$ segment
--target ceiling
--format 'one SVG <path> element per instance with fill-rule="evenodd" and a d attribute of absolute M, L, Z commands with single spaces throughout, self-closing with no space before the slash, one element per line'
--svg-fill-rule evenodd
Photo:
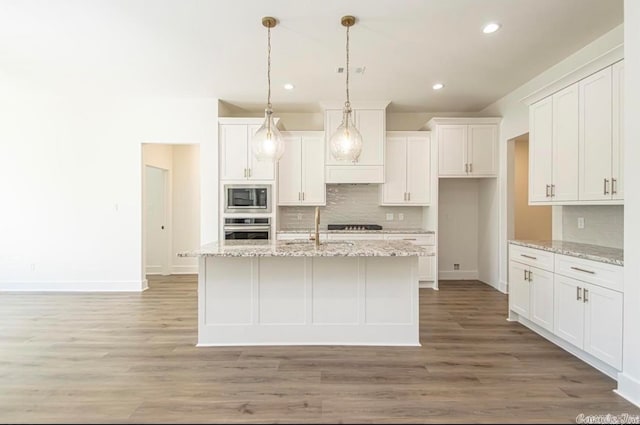
<path fill-rule="evenodd" d="M 366 66 L 364 75 L 352 75 L 351 100 L 391 100 L 392 111 L 439 112 L 463 112 L 480 110 L 619 24 L 623 21 L 623 0 L 201 0 L 0 0 L 0 78 L 20 81 L 38 89 L 152 96 L 192 97 L 216 97 L 250 111 L 262 109 L 266 99 L 266 30 L 261 24 L 261 17 L 272 14 L 281 22 L 272 31 L 272 81 L 274 110 L 291 112 L 317 110 L 319 101 L 344 99 L 344 76 L 335 72 L 345 62 L 345 33 L 339 17 L 353 13 L 359 20 L 351 30 L 351 61 L 354 67 Z M 482 34 L 481 27 L 490 20 L 502 23 L 502 30 L 490 35 Z M 432 85 L 441 80 L 447 87 L 433 92 Z M 289 81 L 296 89 L 287 92 L 282 85 Z"/>

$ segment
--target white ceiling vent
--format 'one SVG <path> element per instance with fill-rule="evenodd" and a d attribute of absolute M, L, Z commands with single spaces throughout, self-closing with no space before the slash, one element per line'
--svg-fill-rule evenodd
<path fill-rule="evenodd" d="M 366 69 L 366 67 L 365 66 L 361 66 L 359 67 L 352 67 L 350 71 L 351 71 L 352 74 L 364 74 Z M 341 66 L 338 66 L 337 69 L 337 73 L 341 74 L 345 72 L 345 67 Z"/>

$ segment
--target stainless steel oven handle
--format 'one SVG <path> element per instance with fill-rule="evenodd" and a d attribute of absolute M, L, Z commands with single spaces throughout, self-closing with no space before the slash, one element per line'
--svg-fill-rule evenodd
<path fill-rule="evenodd" d="M 227 231 L 270 231 L 270 226 L 224 226 L 224 230 Z"/>

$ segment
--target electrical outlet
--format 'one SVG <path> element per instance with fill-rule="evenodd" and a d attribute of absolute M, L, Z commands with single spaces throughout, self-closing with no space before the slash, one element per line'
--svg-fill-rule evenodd
<path fill-rule="evenodd" d="M 387 213 L 386 216 L 386 220 L 389 221 L 393 221 L 394 217 L 394 214 L 392 213 Z"/>
<path fill-rule="evenodd" d="M 398 215 L 398 219 L 399 221 L 403 221 L 404 219 L 404 215 L 403 213 L 399 213 Z"/>
<path fill-rule="evenodd" d="M 302 219 L 302 213 L 298 213 L 297 216 L 297 220 L 301 221 Z"/>
<path fill-rule="evenodd" d="M 458 263 L 454 263 L 454 270 L 458 270 L 460 269 L 460 265 Z"/>
<path fill-rule="evenodd" d="M 578 217 L 577 221 L 578 223 L 578 229 L 584 229 L 585 225 L 585 221 L 584 217 Z"/>

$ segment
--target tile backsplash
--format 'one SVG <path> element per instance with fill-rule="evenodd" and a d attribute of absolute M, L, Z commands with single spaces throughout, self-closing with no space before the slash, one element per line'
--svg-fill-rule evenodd
<path fill-rule="evenodd" d="M 562 239 L 568 241 L 599 245 L 617 248 L 623 248 L 624 236 L 624 227 L 623 223 L 624 207 L 617 205 L 611 206 L 563 206 L 562 211 Z M 584 218 L 585 224 L 584 229 L 578 229 L 578 218 Z"/>
<path fill-rule="evenodd" d="M 327 205 L 321 208 L 321 228 L 326 230 L 327 224 L 380 224 L 386 229 L 421 228 L 423 219 L 423 207 L 393 207 L 379 206 L 379 184 L 332 184 L 327 186 Z M 313 228 L 314 222 L 315 207 L 289 206 L 279 208 L 279 228 L 284 229 Z M 386 221 L 387 213 L 393 214 L 393 221 Z M 400 221 L 397 214 L 404 214 L 404 220 Z"/>

